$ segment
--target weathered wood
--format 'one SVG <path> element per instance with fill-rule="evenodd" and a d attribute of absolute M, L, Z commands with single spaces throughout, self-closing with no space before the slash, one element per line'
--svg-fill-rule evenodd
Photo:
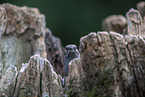
<path fill-rule="evenodd" d="M 128 24 L 128 29 L 127 27 L 128 32 L 127 30 L 128 34 L 137 35 L 142 35 L 141 30 L 143 29 L 142 26 L 143 21 L 141 16 L 139 12 L 136 10 L 132 8 L 129 10 L 130 11 L 126 13 L 127 20 Z"/>
<path fill-rule="evenodd" d="M 127 35 L 124 37 L 120 34 L 113 32 L 98 32 L 97 34 L 95 33 L 91 33 L 87 36 L 81 38 L 80 45 L 80 52 L 82 61 L 81 61 L 83 65 L 82 65 L 85 77 L 83 79 L 80 83 L 83 84 L 86 95 L 93 95 L 93 97 L 97 97 L 100 96 L 105 95 L 109 97 L 116 96 L 123 96 L 128 97 L 129 94 L 132 97 L 144 97 L 144 88 L 145 90 L 144 84 L 144 80 L 145 76 L 144 69 L 145 62 L 144 58 L 145 56 L 144 51 L 145 41 L 142 37 L 134 36 Z"/>
<path fill-rule="evenodd" d="M 98 33 L 93 32 L 81 38 L 80 41 L 79 52 L 80 50 L 80 58 L 72 60 L 69 64 L 69 74 L 66 78 L 66 83 L 65 90 L 62 86 L 62 80 L 61 75 L 56 73 L 61 73 L 63 62 L 63 49 L 60 40 L 52 35 L 52 34 L 45 26 L 45 22 L 44 15 L 40 14 L 38 10 L 36 9 L 25 7 L 19 7 L 9 4 L 4 4 L 0 5 L 0 30 L 1 38 L 0 43 L 1 47 L 0 64 L 0 96 L 9 97 L 43 97 L 47 96 L 52 97 L 62 97 L 66 95 L 73 97 L 145 97 L 145 36 L 145 26 L 144 10 L 144 2 L 138 4 L 138 10 L 132 9 L 129 10 L 126 15 L 127 21 L 126 36 L 112 31 L 96 32 Z M 109 28 L 115 27 L 115 31 L 119 31 L 122 33 L 123 30 L 122 26 L 126 23 L 118 23 L 118 19 L 115 18 L 116 22 Z M 111 25 L 113 19 L 109 22 L 103 25 Z"/>
<path fill-rule="evenodd" d="M 16 67 L 12 65 L 10 65 L 6 71 L 5 74 L 2 75 L 0 81 L 0 97 L 12 97 L 13 95 L 13 93 L 15 85 L 18 72 Z"/>
<path fill-rule="evenodd" d="M 35 55 L 30 58 L 29 63 L 23 64 L 23 65 L 17 76 L 17 77 L 14 89 L 13 96 L 14 97 L 28 97 L 26 96 L 33 97 L 41 97 L 39 96 L 46 97 L 46 96 L 53 97 L 57 97 L 62 95 L 61 81 L 61 77 L 54 72 L 53 68 L 49 61 L 40 57 L 39 55 Z"/>
<path fill-rule="evenodd" d="M 105 31 L 112 31 L 117 32 L 121 34 L 126 34 L 124 30 L 126 29 L 127 25 L 127 21 L 125 17 L 121 15 L 111 15 L 113 16 L 109 16 L 103 20 L 102 25 L 102 29 Z"/>
<path fill-rule="evenodd" d="M 140 13 L 143 18 L 145 17 L 145 2 L 143 1 L 138 3 L 137 4 L 137 9 Z"/>
<path fill-rule="evenodd" d="M 45 19 L 44 15 L 40 14 L 38 10 L 39 9 L 34 8 L 22 7 L 18 7 L 14 5 L 8 4 L 3 4 L 1 5 L 0 6 L 1 20 L 0 25 L 1 29 L 0 34 L 1 32 L 1 40 L 0 42 L 1 46 L 0 53 L 1 51 L 0 61 L 3 65 L 3 68 L 8 68 L 10 64 L 12 64 L 18 68 L 18 71 L 21 67 L 21 64 L 24 62 L 28 62 L 30 56 L 35 54 L 39 54 L 43 57 L 46 57 L 45 46 L 43 35 L 43 34 L 45 30 Z M 39 40 L 39 45 L 38 43 Z"/>
<path fill-rule="evenodd" d="M 49 59 L 49 60 L 53 66 L 56 72 L 60 74 L 62 74 L 63 62 L 63 47 L 62 47 L 60 39 L 56 37 L 52 36 L 52 34 L 50 30 L 47 30 L 46 34 L 45 32 L 45 39 L 46 49 L 47 55 L 47 59 Z"/>

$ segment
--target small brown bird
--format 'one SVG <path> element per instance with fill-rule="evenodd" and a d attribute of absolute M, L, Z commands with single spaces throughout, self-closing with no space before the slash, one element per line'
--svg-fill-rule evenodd
<path fill-rule="evenodd" d="M 68 45 L 65 47 L 65 51 L 64 62 L 64 76 L 67 77 L 68 75 L 68 70 L 69 72 L 68 68 L 69 70 L 68 66 L 69 62 L 75 58 L 79 58 L 80 56 L 79 52 L 76 45 Z"/>

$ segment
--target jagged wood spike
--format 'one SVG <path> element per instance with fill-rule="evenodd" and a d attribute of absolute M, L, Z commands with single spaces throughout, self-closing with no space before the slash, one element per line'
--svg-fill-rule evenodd
<path fill-rule="evenodd" d="M 139 12 L 136 10 L 132 8 L 126 13 L 127 21 L 127 33 L 130 35 L 143 35 L 143 33 L 141 33 L 142 25 L 142 18 Z"/>

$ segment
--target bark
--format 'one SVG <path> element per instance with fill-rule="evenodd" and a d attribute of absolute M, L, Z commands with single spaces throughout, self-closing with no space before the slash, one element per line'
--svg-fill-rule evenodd
<path fill-rule="evenodd" d="M 61 80 L 61 76 L 57 75 L 56 72 L 54 72 L 53 68 L 49 61 L 40 57 L 39 55 L 35 55 L 31 57 L 29 63 L 23 64 L 23 65 L 17 76 L 17 80 L 16 78 L 17 83 L 16 83 L 14 88 L 13 97 L 28 97 L 26 96 L 33 97 L 41 97 L 39 96 L 45 97 L 47 96 L 52 97 L 57 97 L 62 95 L 61 91 L 62 91 L 60 80 Z"/>
<path fill-rule="evenodd" d="M 16 79 L 18 72 L 16 67 L 12 65 L 10 65 L 8 69 L 7 68 L 5 75 L 4 73 L 0 80 L 0 97 L 12 97 L 13 96 L 14 86 L 15 88 Z"/>
<path fill-rule="evenodd" d="M 1 14 L 1 25 L 4 25 L 2 26 L 1 27 L 1 42 L 0 40 L 1 46 L 1 55 L 0 60 L 2 65 L 3 63 L 3 69 L 8 68 L 11 63 L 19 69 L 21 68 L 21 64 L 24 62 L 28 62 L 28 61 L 31 56 L 32 55 L 36 54 L 40 54 L 42 57 L 46 57 L 45 45 L 43 41 L 44 39 L 42 35 L 44 33 L 45 27 L 45 21 L 44 23 L 45 18 L 44 15 L 40 14 L 38 10 L 39 9 L 34 8 L 20 7 L 18 7 L 14 5 L 6 4 L 2 4 L 1 6 L 0 4 Z"/>
<path fill-rule="evenodd" d="M 85 36 L 80 39 L 80 52 L 81 58 L 80 60 L 76 60 L 75 64 L 70 63 L 70 77 L 68 80 L 72 83 L 74 83 L 71 88 L 71 94 L 70 92 L 71 97 L 73 95 L 83 97 L 103 97 L 144 97 L 145 95 L 145 62 L 145 49 L 144 51 L 145 43 L 144 37 L 145 29 L 145 23 L 144 21 L 145 17 L 141 17 L 140 13 L 136 10 L 134 9 L 130 9 L 128 13 L 127 11 L 126 18 L 127 16 L 127 22 L 126 35 L 122 35 L 118 33 L 107 30 L 110 32 L 104 32 L 90 33 L 89 35 Z M 71 69 L 72 65 L 77 66 L 75 65 L 82 66 L 83 70 L 79 69 L 74 69 L 84 73 L 83 76 L 79 74 L 79 77 L 75 78 L 74 74 Z M 114 25 L 112 25 L 113 20 L 114 15 L 113 17 L 109 17 L 105 21 L 110 19 L 110 22 L 105 22 L 107 23 L 103 25 L 110 25 L 112 26 L 109 26 L 111 30 L 118 26 L 119 22 L 114 23 Z M 140 9 L 144 11 L 145 2 L 143 2 L 136 5 L 141 7 Z M 119 28 L 115 30 L 119 30 L 122 31 L 121 27 Z M 74 84 L 77 87 L 73 87 Z M 67 87 L 70 88 L 70 86 Z M 102 22 L 105 23 L 104 21 Z M 77 85 L 75 84 L 78 83 Z"/>
<path fill-rule="evenodd" d="M 125 33 L 125 29 L 127 26 L 127 20 L 124 16 L 120 15 L 111 15 L 113 16 L 108 16 L 107 18 L 103 20 L 102 25 L 102 29 L 105 31 L 112 31 L 117 32 L 121 34 L 127 34 Z"/>
<path fill-rule="evenodd" d="M 90 33 L 88 36 L 81 38 L 81 42 L 80 48 L 82 61 L 82 65 L 85 75 L 85 76 L 82 81 L 86 95 L 93 95 L 93 97 L 104 96 L 110 97 L 114 96 L 121 97 L 119 96 L 128 97 L 144 97 L 145 93 L 144 92 L 145 87 L 144 86 L 144 81 L 145 83 L 144 76 L 145 78 L 144 69 L 145 60 L 144 58 L 145 54 L 144 49 L 143 49 L 145 45 L 143 44 L 145 43 L 144 39 L 140 36 L 131 36 L 127 35 L 124 37 L 121 35 L 117 33 L 113 32 L 98 32 L 97 34 L 95 33 Z"/>
<path fill-rule="evenodd" d="M 20 7 L 14 5 L 8 4 L 3 4 L 1 5 L 0 6 L 0 30 L 1 28 L 0 35 L 0 89 L 0 94 L 1 96 L 14 97 L 23 97 L 32 96 L 30 97 L 39 96 L 37 97 L 44 96 L 49 96 L 51 97 L 56 96 L 60 96 L 62 95 L 61 84 L 61 76 L 57 75 L 53 69 L 49 61 L 45 59 L 47 57 L 47 53 L 46 47 L 50 45 L 46 45 L 44 40 L 47 40 L 46 33 L 48 30 L 45 25 L 45 16 L 39 12 L 40 11 L 36 8 Z M 52 39 L 56 42 L 50 42 L 51 44 L 56 45 L 60 43 L 60 40 L 56 39 Z M 51 58 L 55 57 L 53 53 Z M 55 36 L 52 36 L 48 38 L 51 38 Z M 39 54 L 40 55 L 35 55 L 35 54 Z M 56 53 L 59 54 L 59 52 Z"/>
<path fill-rule="evenodd" d="M 48 30 L 45 34 L 45 39 L 46 49 L 47 55 L 47 59 L 49 59 L 49 60 L 53 66 L 56 72 L 60 74 L 62 74 L 63 62 L 63 48 L 61 44 L 61 42 L 59 38 L 53 36 L 50 30 Z"/>
<path fill-rule="evenodd" d="M 106 31 L 88 34 L 80 39 L 80 44 L 79 48 L 80 54 L 80 58 L 73 59 L 69 64 L 69 74 L 66 78 L 66 83 L 65 87 L 62 87 L 62 79 L 61 74 L 63 66 L 63 48 L 60 39 L 52 35 L 51 31 L 45 26 L 45 17 L 35 8 L 22 7 L 18 7 L 14 5 L 8 4 L 4 4 L 0 5 L 0 71 L 0 97 L 47 97 L 45 96 L 53 97 L 63 97 L 64 95 L 72 97 L 145 97 L 145 31 L 145 17 L 144 13 L 145 7 L 145 1 L 137 4 L 137 10 L 131 8 L 126 14 L 126 18 L 121 16 L 111 16 L 104 20 L 103 24 L 104 28 L 107 27 Z M 125 28 L 127 30 L 122 30 Z M 118 33 L 113 31 L 118 31 Z M 124 33 L 126 34 L 119 34 Z"/>

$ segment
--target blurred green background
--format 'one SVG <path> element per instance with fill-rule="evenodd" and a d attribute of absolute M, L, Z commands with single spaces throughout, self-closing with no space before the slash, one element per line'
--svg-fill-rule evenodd
<path fill-rule="evenodd" d="M 79 41 L 82 36 L 86 35 L 90 32 L 94 32 L 101 31 L 101 23 L 103 19 L 110 15 L 114 15 L 112 14 L 119 15 L 117 14 L 125 15 L 125 14 L 131 7 L 136 8 L 136 4 L 142 0 L 0 0 L 0 4 L 5 3 L 11 3 L 19 6 L 23 6 L 25 5 L 29 7 L 34 7 L 39 8 L 40 12 L 46 16 L 46 18 L 47 24 L 46 22 L 47 27 L 51 30 L 53 34 L 61 39 L 62 43 L 64 46 L 68 44 L 76 44 L 77 46 L 79 45 Z"/>

